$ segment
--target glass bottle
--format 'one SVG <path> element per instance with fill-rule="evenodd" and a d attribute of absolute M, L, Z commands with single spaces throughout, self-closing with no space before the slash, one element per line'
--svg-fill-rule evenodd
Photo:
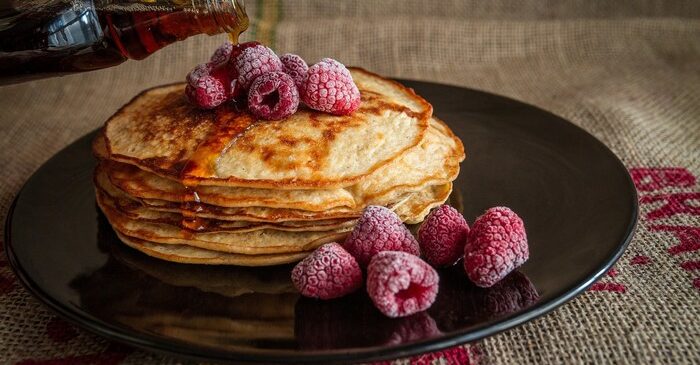
<path fill-rule="evenodd" d="M 140 60 L 170 44 L 198 34 L 216 34 L 226 32 L 234 39 L 248 27 L 248 20 L 242 0 L 0 0 L 0 84 L 14 83 L 34 79 L 99 69 L 117 65 L 129 59 Z"/>

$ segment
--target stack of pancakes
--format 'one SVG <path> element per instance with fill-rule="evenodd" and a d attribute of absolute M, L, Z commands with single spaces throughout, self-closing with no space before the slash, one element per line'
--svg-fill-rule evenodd
<path fill-rule="evenodd" d="M 93 151 L 100 161 L 95 174 L 97 204 L 123 242 L 149 255 L 176 262 L 260 266 L 298 261 L 323 243 L 343 240 L 367 205 L 383 205 L 393 210 L 407 223 L 419 223 L 430 210 L 447 199 L 464 157 L 463 145 L 444 123 L 433 117 L 431 105 L 407 87 L 360 69 L 350 69 L 361 94 L 362 103 L 358 111 L 346 116 L 337 116 L 302 108 L 293 115 L 281 121 L 261 121 L 232 103 L 207 112 L 191 106 L 184 97 L 184 84 L 161 86 L 141 93 L 110 118 L 94 142 Z"/>

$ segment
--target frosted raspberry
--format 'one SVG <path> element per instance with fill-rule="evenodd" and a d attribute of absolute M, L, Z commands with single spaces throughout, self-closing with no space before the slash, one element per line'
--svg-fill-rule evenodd
<path fill-rule="evenodd" d="M 316 110 L 330 113 L 338 115 L 345 115 L 353 112 L 360 106 L 360 93 L 349 71 L 344 65 L 339 62 L 329 58 L 325 58 L 309 68 L 307 74 L 308 76 L 303 88 L 302 100 L 311 108 Z"/>
<path fill-rule="evenodd" d="M 420 227 L 418 233 L 418 238 L 420 245 L 421 251 L 426 261 L 435 266 L 446 266 L 454 264 L 464 253 L 464 246 L 466 242 L 466 238 L 469 228 L 465 219 L 457 210 L 447 205 L 442 205 L 431 212 Z"/>
<path fill-rule="evenodd" d="M 465 254 L 464 267 L 471 281 L 481 287 L 489 287 L 493 285 L 527 260 L 529 256 L 527 240 L 523 220 L 507 207 L 495 207 L 489 209 L 475 221 L 467 237 L 467 242 L 465 246 Z"/>
<path fill-rule="evenodd" d="M 201 108 L 208 109 L 214 108 L 227 100 L 227 95 L 225 86 L 217 79 L 209 75 L 199 78 L 195 85 L 188 84 L 185 90 L 186 95 L 190 102 Z"/>
<path fill-rule="evenodd" d="M 235 87 L 235 83 L 232 83 L 231 77 L 226 66 L 213 67 L 210 75 L 221 82 L 225 89 L 227 100 L 229 99 L 231 94 L 231 90 Z"/>
<path fill-rule="evenodd" d="M 196 86 L 200 79 L 211 74 L 213 67 L 208 63 L 204 63 L 196 66 L 187 74 L 186 78 L 188 85 Z"/>
<path fill-rule="evenodd" d="M 362 271 L 354 258 L 337 243 L 329 243 L 318 248 L 310 255 L 296 265 L 292 271 L 291 277 L 294 285 L 302 295 L 313 298 L 328 299 L 341 297 L 354 291 L 362 286 Z"/>
<path fill-rule="evenodd" d="M 385 315 L 392 318 L 407 316 L 424 310 L 430 307 L 435 300 L 438 290 L 439 277 L 437 272 L 427 263 L 416 256 L 401 251 L 384 251 L 373 257 L 367 269 L 367 291 L 375 306 Z"/>
<path fill-rule="evenodd" d="M 297 55 L 288 53 L 281 56 L 280 59 L 283 65 L 284 72 L 291 76 L 295 84 L 300 91 L 303 90 L 304 84 L 306 81 L 307 76 L 307 72 L 309 68 L 305 61 L 301 57 Z"/>
<path fill-rule="evenodd" d="M 256 41 L 251 41 L 253 42 L 248 42 L 240 43 L 236 45 L 233 46 L 230 56 L 229 62 L 231 67 L 235 69 L 235 63 L 240 55 L 245 49 L 258 46 L 262 46 L 260 45 L 262 44 Z"/>
<path fill-rule="evenodd" d="M 381 206 L 368 206 L 364 210 L 355 227 L 344 243 L 345 249 L 356 258 L 357 262 L 363 267 L 367 265 L 373 256 L 382 251 L 403 251 L 413 255 L 419 255 L 420 251 L 418 243 L 415 238 L 395 213 L 389 209 Z"/>
<path fill-rule="evenodd" d="M 260 45 L 260 43 L 255 41 L 251 42 L 247 42 L 238 44 L 232 47 L 232 50 L 229 59 L 228 63 L 226 67 L 229 73 L 229 77 L 231 81 L 231 97 L 233 100 L 237 100 L 243 97 L 247 91 L 242 87 L 238 81 L 238 77 L 239 75 L 236 66 L 236 61 L 242 52 L 243 50 Z"/>
<path fill-rule="evenodd" d="M 209 63 L 213 66 L 222 66 L 228 63 L 229 61 L 234 47 L 232 43 L 226 42 L 220 46 L 214 53 L 211 57 Z"/>
<path fill-rule="evenodd" d="M 278 120 L 291 115 L 296 112 L 299 104 L 299 95 L 297 90 L 291 77 L 283 72 L 270 72 L 257 77 L 250 88 L 248 96 L 248 106 L 251 112 L 258 117 L 270 120 Z"/>
<path fill-rule="evenodd" d="M 238 74 L 237 81 L 244 90 L 247 90 L 256 78 L 261 75 L 269 72 L 282 71 L 283 67 L 281 62 L 275 53 L 269 48 L 262 45 L 255 45 L 255 46 L 244 48 L 236 59 L 235 67 Z"/>
<path fill-rule="evenodd" d="M 197 65 L 194 69 L 189 72 L 187 76 L 187 82 L 191 87 L 190 93 L 194 92 L 193 88 L 196 88 L 199 83 L 199 81 L 206 77 L 214 78 L 219 83 L 223 86 L 226 100 L 229 98 L 231 89 L 231 82 L 230 77 L 225 66 L 214 66 L 211 64 L 207 63 Z M 194 99 L 190 97 L 190 101 L 200 106 Z"/>

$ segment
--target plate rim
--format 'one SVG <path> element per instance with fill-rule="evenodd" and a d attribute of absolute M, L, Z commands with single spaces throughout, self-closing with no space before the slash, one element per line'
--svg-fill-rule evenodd
<path fill-rule="evenodd" d="M 586 279 L 569 287 L 560 295 L 545 302 L 538 302 L 523 312 L 502 317 L 493 323 L 480 325 L 466 333 L 455 331 L 436 337 L 389 347 L 350 348 L 328 351 L 318 351 L 312 354 L 290 350 L 276 351 L 272 354 L 224 350 L 191 344 L 175 339 L 164 340 L 144 333 L 130 332 L 128 328 L 115 325 L 90 316 L 85 311 L 77 311 L 63 305 L 39 288 L 20 264 L 12 247 L 11 230 L 13 215 L 17 202 L 27 185 L 42 168 L 63 152 L 82 140 L 95 134 L 100 128 L 90 131 L 69 143 L 39 166 L 23 184 L 13 199 L 6 216 L 3 246 L 11 268 L 18 280 L 27 291 L 62 318 L 79 327 L 104 338 L 148 351 L 206 361 L 253 363 L 292 363 L 299 362 L 326 363 L 344 363 L 395 359 L 443 349 L 472 342 L 501 333 L 547 314 L 583 293 L 615 264 L 626 250 L 635 235 L 639 218 L 638 192 L 626 166 L 610 148 L 588 131 L 560 116 L 536 106 L 491 92 L 448 84 L 406 79 L 396 79 L 401 83 L 435 85 L 451 88 L 463 89 L 495 97 L 519 106 L 533 109 L 551 116 L 559 123 L 564 123 L 586 135 L 603 149 L 625 173 L 628 189 L 632 196 L 632 213 L 623 239 L 609 258 L 599 264 L 596 269 L 586 275 Z"/>

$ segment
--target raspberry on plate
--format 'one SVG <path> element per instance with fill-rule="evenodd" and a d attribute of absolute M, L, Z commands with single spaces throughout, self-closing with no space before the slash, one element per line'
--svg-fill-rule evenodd
<path fill-rule="evenodd" d="M 285 73 L 281 72 L 270 72 L 257 77 L 250 88 L 248 96 L 248 106 L 250 111 L 258 117 L 270 120 L 279 120 L 291 115 L 296 112 L 299 104 L 299 95 L 297 90 L 291 77 Z"/>
<path fill-rule="evenodd" d="M 359 289 L 362 285 L 362 271 L 354 258 L 337 243 L 331 243 L 321 246 L 294 267 L 291 276 L 293 284 L 302 295 L 309 297 L 323 299 L 331 299 L 341 297 Z"/>
<path fill-rule="evenodd" d="M 491 287 L 516 268 L 523 264 L 529 257 L 529 253 L 527 239 L 523 221 L 517 214 L 507 207 L 495 207 L 487 210 L 483 215 L 476 219 L 468 235 L 465 250 L 464 268 L 470 280 L 480 287 Z"/>
<path fill-rule="evenodd" d="M 437 295 L 439 279 L 438 273 L 427 263 L 416 256 L 401 251 L 384 251 L 373 257 L 367 269 L 367 291 L 375 306 L 385 315 L 392 318 L 403 317 L 425 310 L 433 304 Z"/>
<path fill-rule="evenodd" d="M 283 71 L 282 63 L 275 53 L 268 47 L 259 44 L 243 49 L 236 58 L 235 67 L 238 77 L 237 82 L 243 90 L 247 90 L 255 80 L 259 76 L 268 72 Z"/>
<path fill-rule="evenodd" d="M 467 222 L 464 218 L 457 210 L 450 206 L 445 204 L 432 211 L 427 217 L 418 230 L 418 238 L 420 245 L 421 251 L 426 261 L 435 266 L 448 266 L 453 264 L 464 254 L 464 247 L 469 229 Z"/>
<path fill-rule="evenodd" d="M 299 56 L 295 54 L 288 53 L 281 56 L 280 59 L 283 65 L 284 72 L 291 76 L 295 84 L 300 91 L 303 90 L 304 84 L 306 81 L 308 68 L 309 68 L 305 61 Z"/>
<path fill-rule="evenodd" d="M 325 58 L 308 68 L 307 74 L 307 78 L 303 88 L 302 101 L 312 109 L 338 115 L 346 115 L 351 113 L 358 109 L 361 101 L 359 90 L 353 80 L 351 73 L 344 65 L 337 61 L 329 58 Z"/>
<path fill-rule="evenodd" d="M 194 85 L 190 84 L 187 85 L 185 91 L 187 97 L 190 102 L 201 108 L 208 109 L 214 108 L 220 105 L 228 99 L 226 89 L 222 82 L 211 75 L 207 75 L 198 79 Z"/>
<path fill-rule="evenodd" d="M 419 255 L 420 251 L 418 242 L 408 229 L 394 212 L 387 208 L 382 206 L 368 206 L 364 210 L 356 225 L 351 233 L 346 239 L 343 245 L 346 250 L 355 257 L 359 264 L 364 267 L 369 263 L 373 256 L 382 251 L 403 251 L 413 255 Z"/>

